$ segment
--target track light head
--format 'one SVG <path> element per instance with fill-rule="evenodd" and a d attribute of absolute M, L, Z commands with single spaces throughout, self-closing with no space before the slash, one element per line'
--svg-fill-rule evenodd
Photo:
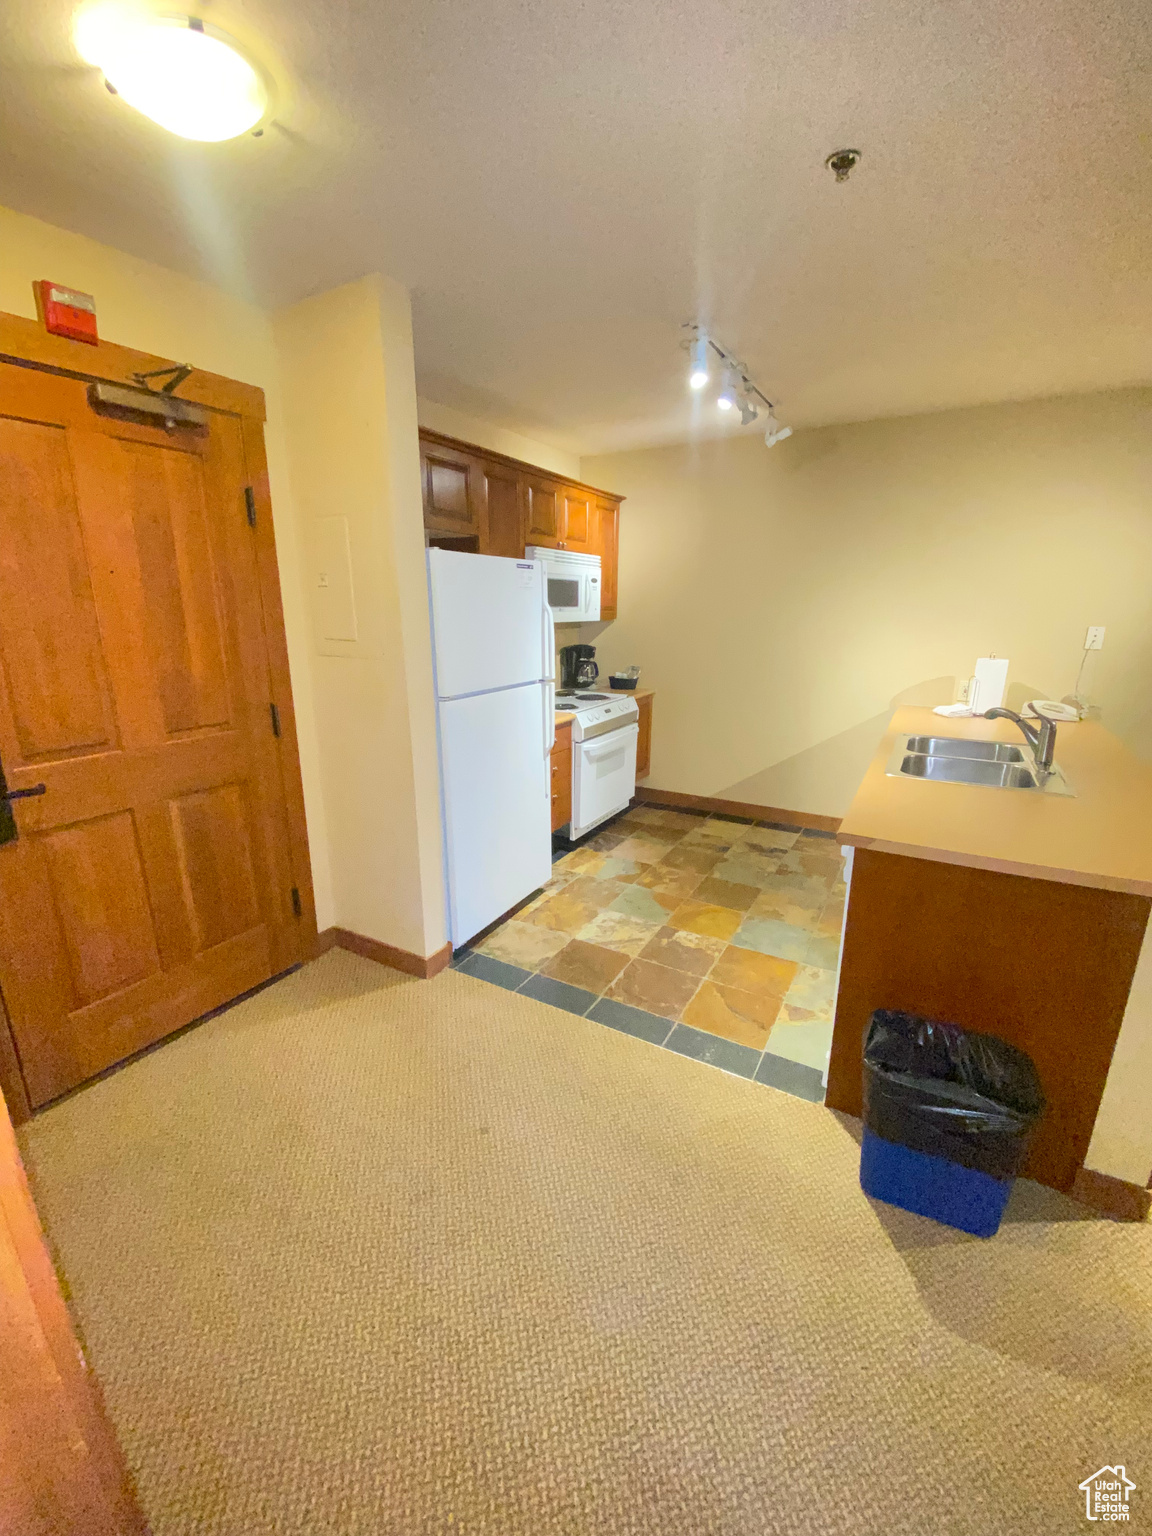
<path fill-rule="evenodd" d="M 700 390 L 707 384 L 710 375 L 709 366 L 709 344 L 707 336 L 699 332 L 691 347 L 691 359 L 688 385 L 694 390 Z"/>
<path fill-rule="evenodd" d="M 739 403 L 741 426 L 747 426 L 757 419 L 759 412 L 757 407 L 751 397 L 750 392 L 746 391 Z"/>
<path fill-rule="evenodd" d="M 792 435 L 792 427 L 781 426 L 772 413 L 767 419 L 764 442 L 766 447 L 771 447 Z"/>
<path fill-rule="evenodd" d="M 726 412 L 734 409 L 737 403 L 736 382 L 731 369 L 725 368 L 722 375 L 721 388 L 716 402 L 719 409 Z"/>

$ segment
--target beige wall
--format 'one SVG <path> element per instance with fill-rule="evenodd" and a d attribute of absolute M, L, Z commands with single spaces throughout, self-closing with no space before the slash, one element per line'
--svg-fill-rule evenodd
<path fill-rule="evenodd" d="M 1110 727 L 1144 757 L 1152 753 L 1152 392 L 1136 389 L 800 432 L 770 451 L 756 437 L 584 459 L 582 478 L 626 494 L 621 526 L 620 618 L 597 636 L 602 670 L 635 661 L 657 692 L 650 785 L 798 810 L 842 815 L 877 745 L 893 704 L 948 702 L 978 654 L 1009 656 L 1009 705 L 1033 696 L 1060 697 L 1074 686 L 1087 624 L 1106 625 L 1105 648 L 1090 658 L 1084 685 Z M 1152 939 L 1137 971 L 1086 1163 L 1088 1167 L 1143 1185 L 1152 1167 Z"/>
<path fill-rule="evenodd" d="M 407 291 L 390 279 L 374 275 L 277 312 L 273 320 L 284 385 L 291 477 L 305 527 L 306 560 L 314 624 L 317 726 L 337 925 L 421 955 L 430 955 L 446 942 L 434 708 L 424 552 L 410 308 Z"/>
<path fill-rule="evenodd" d="M 288 473 L 277 358 L 269 315 L 201 283 L 5 208 L 0 208 L 0 310 L 34 318 L 33 281 L 45 278 L 95 294 L 99 331 L 102 338 L 161 356 L 172 357 L 264 389 L 268 415 L 265 432 L 286 629 L 296 713 L 317 910 L 321 928 L 333 922 L 327 838 L 322 798 L 311 667 L 311 625 L 305 600 L 300 540 Z"/>
<path fill-rule="evenodd" d="M 557 474 L 575 479 L 580 476 L 580 459 L 575 455 L 545 443 L 502 428 L 480 418 L 420 397 L 417 403 L 420 426 L 454 437 L 552 471 Z"/>
<path fill-rule="evenodd" d="M 599 635 L 601 669 L 637 662 L 658 694 L 651 786 L 833 815 L 844 812 L 895 702 L 945 703 L 980 654 L 1010 657 L 1009 703 L 1033 696 L 1061 697 L 1074 686 L 1086 625 L 1106 624 L 1105 649 L 1092 657 L 1085 679 L 1110 728 L 1145 756 L 1152 749 L 1152 389 L 1122 391 L 803 431 L 769 451 L 758 436 L 583 459 L 582 478 L 626 494 L 621 523 L 619 619 Z"/>

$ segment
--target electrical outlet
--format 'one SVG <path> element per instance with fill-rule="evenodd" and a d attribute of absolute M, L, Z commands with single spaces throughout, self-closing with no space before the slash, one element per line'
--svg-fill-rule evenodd
<path fill-rule="evenodd" d="M 1087 630 L 1084 646 L 1084 650 L 1097 650 L 1102 649 L 1105 632 L 1105 626 L 1090 626 Z"/>

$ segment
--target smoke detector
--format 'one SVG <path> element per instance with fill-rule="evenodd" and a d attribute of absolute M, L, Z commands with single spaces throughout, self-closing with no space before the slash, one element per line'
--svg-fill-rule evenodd
<path fill-rule="evenodd" d="M 825 164 L 834 174 L 837 183 L 845 182 L 861 158 L 861 150 L 850 148 L 845 148 L 833 152 L 826 157 Z"/>

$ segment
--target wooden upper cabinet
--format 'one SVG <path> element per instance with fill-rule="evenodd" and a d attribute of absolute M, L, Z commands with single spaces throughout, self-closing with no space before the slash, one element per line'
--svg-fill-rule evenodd
<path fill-rule="evenodd" d="M 427 542 L 445 547 L 511 558 L 523 558 L 525 546 L 536 545 L 601 556 L 601 619 L 610 620 L 617 615 L 617 559 L 620 498 L 582 486 L 515 459 L 421 429 L 420 444 L 424 521 Z"/>
<path fill-rule="evenodd" d="M 596 551 L 601 555 L 601 621 L 614 620 L 617 616 L 618 570 L 618 541 L 620 502 L 614 499 L 597 498 L 594 504 Z"/>
<path fill-rule="evenodd" d="M 520 475 L 514 470 L 497 463 L 487 463 L 482 466 L 482 472 L 486 519 L 486 541 L 481 547 L 482 553 L 519 559 L 523 557 L 525 545 L 524 510 Z"/>
<path fill-rule="evenodd" d="M 596 521 L 595 498 L 591 492 L 573 487 L 565 487 L 562 494 L 563 530 L 561 547 L 577 553 L 600 553 Z"/>
<path fill-rule="evenodd" d="M 525 490 L 526 522 L 526 544 L 558 548 L 564 548 L 565 531 L 564 486 L 559 482 L 526 474 L 523 478 Z"/>
<path fill-rule="evenodd" d="M 483 531 L 483 512 L 484 492 L 482 466 L 473 456 L 456 450 L 421 442 L 421 462 L 425 527 L 432 532 L 458 538 L 474 538 L 479 541 Z"/>

